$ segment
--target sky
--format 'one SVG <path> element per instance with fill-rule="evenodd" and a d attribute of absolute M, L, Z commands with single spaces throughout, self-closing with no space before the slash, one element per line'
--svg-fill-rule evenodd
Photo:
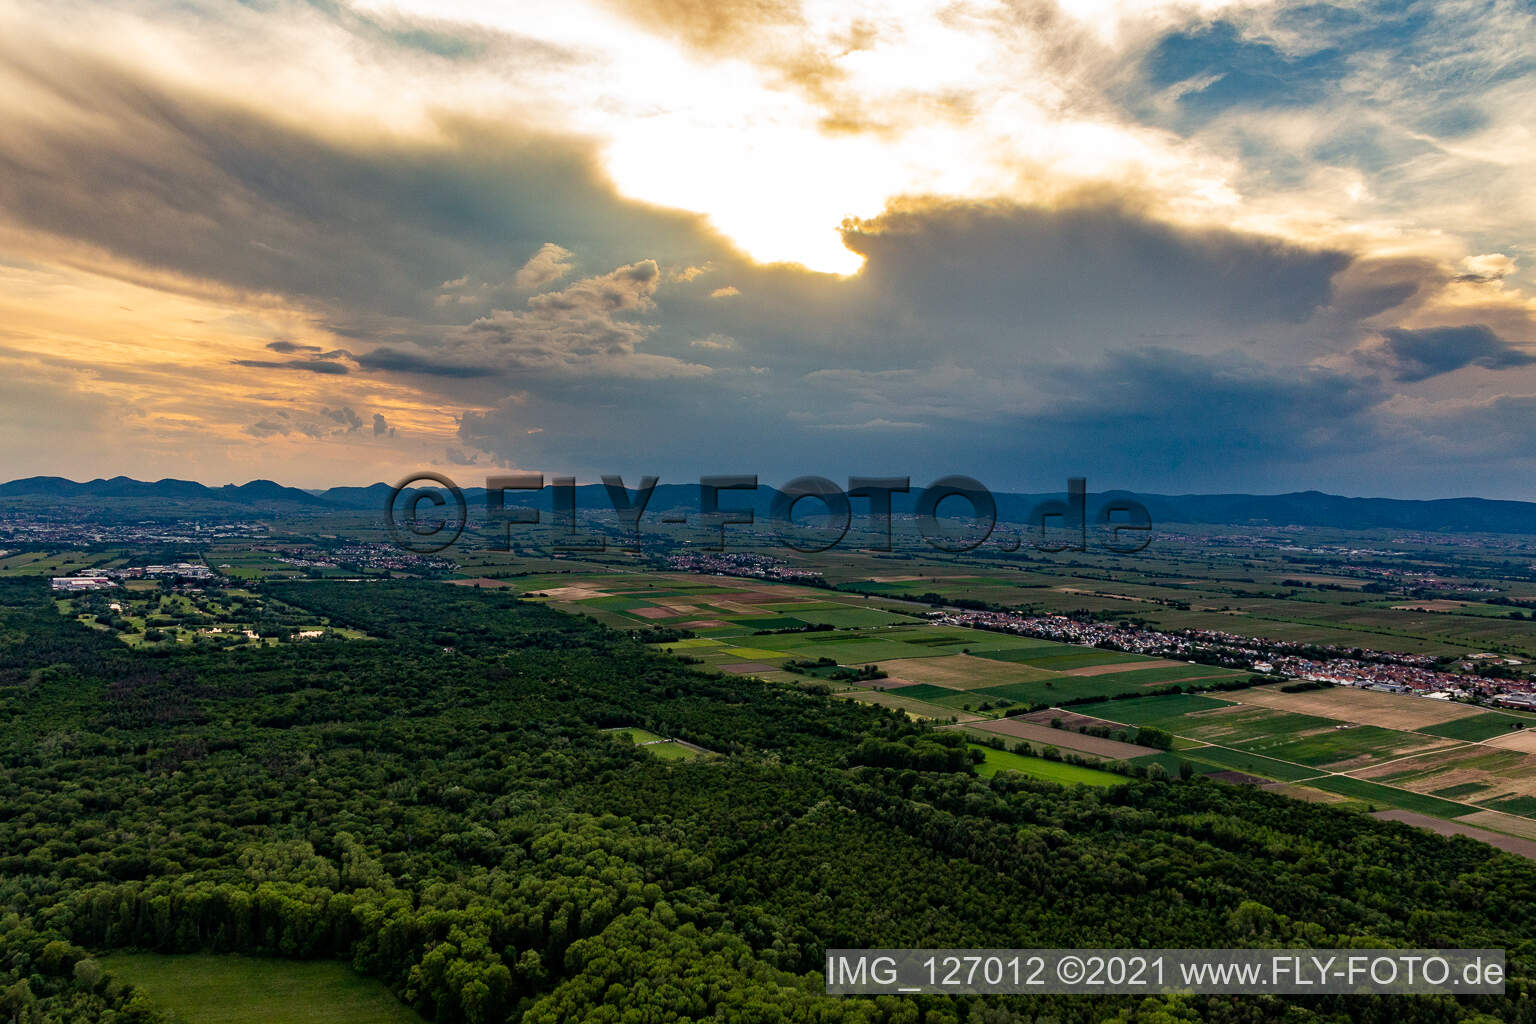
<path fill-rule="evenodd" d="M 768 484 L 802 475 L 973 476 L 997 490 L 1060 490 L 1066 479 L 1159 493 L 1324 490 L 1357 496 L 1536 498 L 1536 7 L 1531 0 L 1309 3 L 1137 0 L 348 0 L 0 1 L 0 475 L 176 477 L 218 484 L 264 478 L 306 487 L 391 482 L 433 468 L 469 487 L 505 470 L 687 482 L 709 473 L 756 473 Z"/>

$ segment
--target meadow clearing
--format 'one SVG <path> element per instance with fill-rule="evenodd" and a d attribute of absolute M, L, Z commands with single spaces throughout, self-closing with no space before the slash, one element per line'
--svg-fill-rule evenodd
<path fill-rule="evenodd" d="M 396 999 L 382 983 L 355 973 L 347 964 L 331 961 L 293 961 L 229 955 L 114 953 L 99 961 L 110 974 L 145 991 L 160 1010 L 168 1012 L 180 1024 L 425 1024 L 423 1018 Z"/>

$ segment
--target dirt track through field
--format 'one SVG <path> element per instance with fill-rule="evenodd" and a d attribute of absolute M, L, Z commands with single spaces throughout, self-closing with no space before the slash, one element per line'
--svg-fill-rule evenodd
<path fill-rule="evenodd" d="M 1297 693 L 1285 693 L 1268 686 L 1226 694 L 1226 699 L 1282 711 L 1398 730 L 1414 730 L 1478 714 L 1485 710 L 1473 706 L 1406 695 L 1392 694 L 1349 687 L 1341 687 Z"/>
<path fill-rule="evenodd" d="M 1204 666 L 1189 665 L 1185 662 L 1162 659 L 1142 662 L 1119 662 L 1103 665 L 1087 666 L 1063 670 L 1060 674 L 1076 677 L 1088 677 L 1147 669 L 1185 667 L 1189 668 L 1193 676 L 1203 670 L 1211 673 L 1222 671 Z"/>

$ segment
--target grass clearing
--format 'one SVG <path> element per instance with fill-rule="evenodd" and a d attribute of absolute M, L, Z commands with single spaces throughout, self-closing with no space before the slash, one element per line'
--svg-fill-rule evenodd
<path fill-rule="evenodd" d="M 1030 757 L 977 744 L 971 744 L 971 749 L 983 751 L 985 759 L 977 768 L 978 775 L 991 778 L 1000 772 L 1012 771 L 1064 785 L 1084 785 L 1104 787 L 1121 784 L 1126 781 L 1122 776 L 1085 767 L 1034 757 Z"/>
<path fill-rule="evenodd" d="M 677 761 L 695 760 L 705 756 L 699 751 L 673 740 L 668 740 L 663 742 L 646 744 L 642 747 L 646 752 L 664 760 Z"/>
<path fill-rule="evenodd" d="M 112 953 L 100 961 L 111 974 L 144 990 L 158 1006 L 185 1024 L 425 1024 L 423 1018 L 397 1000 L 382 983 L 355 973 L 348 965 L 332 961 L 294 961 L 225 955 Z"/>
<path fill-rule="evenodd" d="M 614 736 L 626 737 L 635 744 L 641 744 L 652 743 L 665 740 L 667 738 L 638 727 L 622 727 L 605 731 Z"/>

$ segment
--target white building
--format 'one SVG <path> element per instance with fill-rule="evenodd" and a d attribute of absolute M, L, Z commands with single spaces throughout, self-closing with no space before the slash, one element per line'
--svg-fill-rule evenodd
<path fill-rule="evenodd" d="M 85 591 L 91 591 L 108 588 L 115 585 L 115 581 L 108 577 L 102 576 L 73 576 L 71 577 L 55 577 L 51 579 L 51 590 L 56 591 L 72 592 Z"/>

